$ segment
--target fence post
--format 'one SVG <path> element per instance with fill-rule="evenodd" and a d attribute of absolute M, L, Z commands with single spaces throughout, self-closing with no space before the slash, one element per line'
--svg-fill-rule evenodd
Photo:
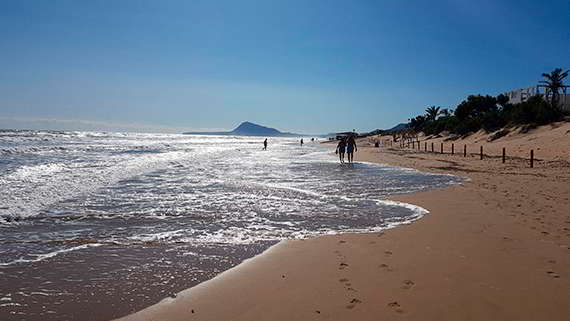
<path fill-rule="evenodd" d="M 454 155 L 454 145 L 452 142 L 451 150 L 451 154 Z"/>
<path fill-rule="evenodd" d="M 466 144 L 464 146 L 464 157 L 466 157 L 467 153 Z"/>
<path fill-rule="evenodd" d="M 443 143 L 441 143 L 441 154 L 443 154 Z"/>
<path fill-rule="evenodd" d="M 482 161 L 483 157 L 483 147 L 481 144 L 480 149 L 480 158 Z"/>
<path fill-rule="evenodd" d="M 425 147 L 424 145 L 425 148 L 426 153 L 427 151 L 427 142 L 425 142 Z"/>
<path fill-rule="evenodd" d="M 530 168 L 533 168 L 534 162 L 534 150 L 531 150 L 530 153 Z"/>
<path fill-rule="evenodd" d="M 506 155 L 505 147 L 503 147 L 502 152 L 502 163 L 505 163 L 505 159 Z"/>
<path fill-rule="evenodd" d="M 431 151 L 434 152 L 434 144 L 432 141 L 431 146 Z"/>

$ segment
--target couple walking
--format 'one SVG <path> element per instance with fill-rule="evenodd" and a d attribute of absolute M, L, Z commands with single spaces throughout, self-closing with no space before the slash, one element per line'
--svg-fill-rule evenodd
<path fill-rule="evenodd" d="M 349 163 L 353 163 L 353 153 L 357 151 L 356 143 L 354 137 L 352 135 L 347 138 L 344 138 L 340 140 L 337 146 L 335 153 L 339 153 L 339 158 L 341 163 L 344 163 L 344 157 L 345 151 L 346 151 Z"/>

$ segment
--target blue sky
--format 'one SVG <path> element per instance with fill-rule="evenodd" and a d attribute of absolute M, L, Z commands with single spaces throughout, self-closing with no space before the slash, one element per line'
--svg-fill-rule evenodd
<path fill-rule="evenodd" d="M 246 120 L 287 131 L 317 133 L 354 129 L 361 131 L 390 127 L 422 112 L 428 106 L 435 105 L 453 108 L 468 94 L 496 94 L 512 89 L 534 85 L 543 73 L 558 67 L 570 69 L 570 1 L 502 1 L 480 0 L 414 1 L 276 1 L 148 1 L 0 0 L 0 128 L 47 128 L 101 130 L 168 131 L 231 129 Z"/>

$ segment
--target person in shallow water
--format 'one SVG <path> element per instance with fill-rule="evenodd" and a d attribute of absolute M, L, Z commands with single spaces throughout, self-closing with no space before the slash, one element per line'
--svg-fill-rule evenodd
<path fill-rule="evenodd" d="M 346 145 L 346 143 L 345 139 L 341 139 L 338 144 L 336 149 L 335 153 L 339 154 L 340 163 L 344 163 L 344 157 Z"/>
<path fill-rule="evenodd" d="M 264 150 L 268 149 L 267 148 L 267 143 L 268 145 L 267 140 L 267 138 L 266 138 L 263 143 L 264 145 L 263 151 Z"/>
<path fill-rule="evenodd" d="M 353 135 L 352 135 L 348 138 L 347 145 L 347 150 L 348 162 L 351 163 L 353 162 L 353 153 L 357 151 L 356 143 Z"/>
<path fill-rule="evenodd" d="M 303 142 L 304 143 L 302 138 L 300 141 L 300 145 L 303 146 Z"/>

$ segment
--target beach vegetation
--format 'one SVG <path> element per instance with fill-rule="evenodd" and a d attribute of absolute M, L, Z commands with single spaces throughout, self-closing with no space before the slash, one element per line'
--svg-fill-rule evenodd
<path fill-rule="evenodd" d="M 542 74 L 546 80 L 542 81 L 548 89 L 545 96 L 535 95 L 520 103 L 514 104 L 509 102 L 509 97 L 503 94 L 497 96 L 483 95 L 470 95 L 452 110 L 442 107 L 431 106 L 425 109 L 425 114 L 419 115 L 409 120 L 409 127 L 415 132 L 423 132 L 426 136 L 439 134 L 443 132 L 464 136 L 482 129 L 488 132 L 493 132 L 509 126 L 538 126 L 562 120 L 564 113 L 558 106 L 559 90 L 564 87 L 564 80 L 568 75 L 568 71 L 564 72 L 559 67 L 548 74 Z"/>
<path fill-rule="evenodd" d="M 429 107 L 425 110 L 426 114 L 427 120 L 436 120 L 436 119 L 440 112 L 440 107 L 432 106 L 430 107 Z"/>
<path fill-rule="evenodd" d="M 546 95 L 550 97 L 550 104 L 553 106 L 558 106 L 558 100 L 560 95 L 559 90 L 564 87 L 564 81 L 568 76 L 570 70 L 563 71 L 563 68 L 557 68 L 549 73 L 543 73 L 542 76 L 545 80 L 540 81 L 541 84 L 545 86 L 547 90 Z"/>

